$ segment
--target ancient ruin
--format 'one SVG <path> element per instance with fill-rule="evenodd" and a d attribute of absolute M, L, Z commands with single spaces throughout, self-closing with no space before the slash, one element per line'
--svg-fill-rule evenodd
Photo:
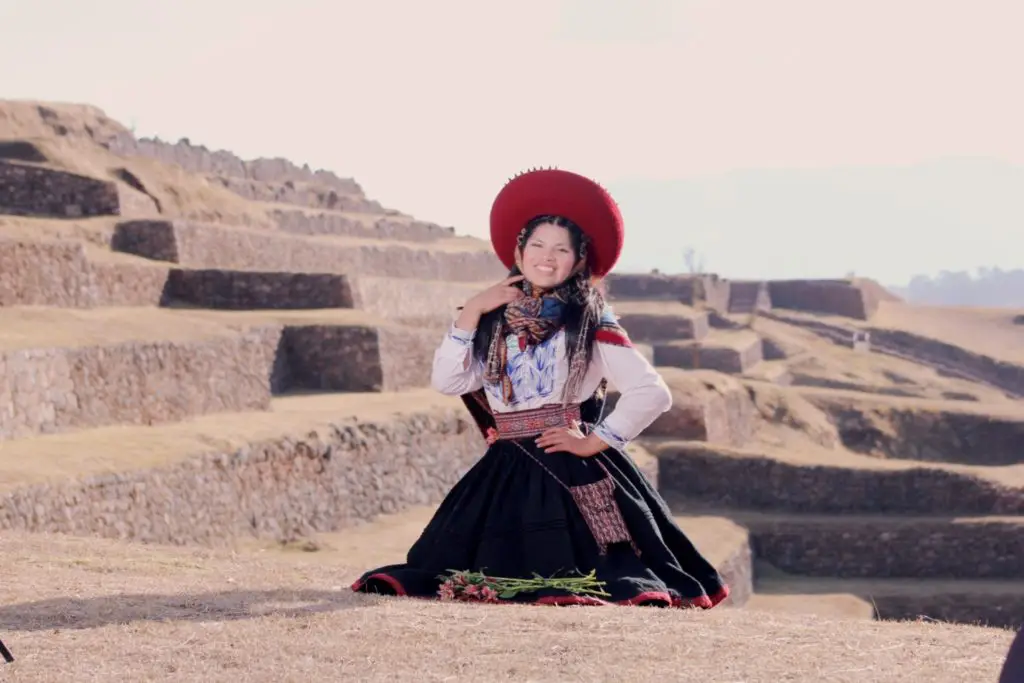
<path fill-rule="evenodd" d="M 433 505 L 482 451 L 482 441 L 460 403 L 427 390 L 431 355 L 457 305 L 504 273 L 487 243 L 381 206 L 354 181 L 278 159 L 247 161 L 183 141 L 140 140 L 93 107 L 0 102 L 0 529 L 215 548 L 244 538 L 287 542 L 340 531 L 418 506 Z M 733 585 L 732 608 L 793 600 L 825 615 L 838 608 L 829 596 L 848 595 L 863 618 L 943 620 L 1019 627 L 1024 608 L 1024 360 L 1019 347 L 997 355 L 932 333 L 879 324 L 879 315 L 904 305 L 867 280 L 732 282 L 722 277 L 623 273 L 607 278 L 607 291 L 626 329 L 666 376 L 676 405 L 635 444 L 632 454 L 649 472 L 695 539 L 706 543 Z M 870 350 L 855 353 L 853 338 L 870 332 Z M 1008 321 L 1001 334 L 1023 334 Z"/>

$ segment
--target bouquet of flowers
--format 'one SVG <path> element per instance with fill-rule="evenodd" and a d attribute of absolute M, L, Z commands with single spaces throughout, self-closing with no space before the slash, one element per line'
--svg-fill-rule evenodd
<path fill-rule="evenodd" d="M 534 573 L 532 578 L 526 579 L 489 576 L 481 572 L 448 570 L 448 574 L 439 576 L 442 582 L 437 595 L 443 600 L 453 600 L 491 602 L 513 598 L 520 593 L 527 593 L 549 588 L 561 590 L 580 595 L 588 595 L 598 597 L 609 597 L 608 593 L 603 590 L 604 582 L 598 581 L 594 572 L 576 577 L 554 577 L 546 578 Z"/>

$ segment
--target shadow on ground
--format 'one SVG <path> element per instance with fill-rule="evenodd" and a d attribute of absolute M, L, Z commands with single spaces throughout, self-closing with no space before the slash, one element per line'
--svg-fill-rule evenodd
<path fill-rule="evenodd" d="M 381 598 L 355 594 L 347 590 L 280 590 L 263 591 L 237 590 L 192 594 L 120 594 L 88 598 L 58 598 L 0 606 L 0 631 L 31 631 L 55 629 L 88 629 L 141 621 L 163 622 L 168 621 L 214 622 L 231 621 L 270 616 L 297 617 L 376 604 Z"/>

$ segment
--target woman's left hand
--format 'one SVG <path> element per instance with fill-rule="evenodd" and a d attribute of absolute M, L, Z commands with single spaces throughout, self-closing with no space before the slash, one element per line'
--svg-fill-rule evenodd
<path fill-rule="evenodd" d="M 594 435 L 584 435 L 577 424 L 569 428 L 563 427 L 553 428 L 545 431 L 535 441 L 536 445 L 543 449 L 545 453 L 562 452 L 567 452 L 580 457 L 590 457 L 608 448 L 607 444 Z"/>

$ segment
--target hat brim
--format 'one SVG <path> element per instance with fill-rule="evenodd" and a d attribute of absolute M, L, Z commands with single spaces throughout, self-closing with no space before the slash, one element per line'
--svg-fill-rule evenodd
<path fill-rule="evenodd" d="M 518 236 L 528 222 L 540 215 L 555 215 L 567 218 L 577 225 L 591 240 L 587 251 L 590 270 L 595 277 L 602 277 L 611 271 L 620 256 L 624 239 L 623 222 L 619 208 L 609 193 L 596 182 L 578 174 L 558 169 L 542 169 L 525 172 L 510 180 L 498 194 L 492 206 L 490 216 L 490 235 L 495 254 L 509 270 L 514 266 Z"/>

